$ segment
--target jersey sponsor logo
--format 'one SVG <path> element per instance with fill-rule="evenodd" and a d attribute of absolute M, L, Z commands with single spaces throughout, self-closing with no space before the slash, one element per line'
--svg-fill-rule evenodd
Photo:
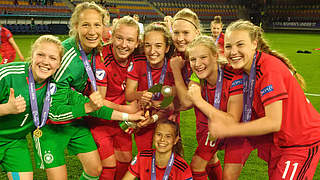
<path fill-rule="evenodd" d="M 269 85 L 267 86 L 260 91 L 261 95 L 262 96 L 263 96 L 268 93 L 273 91 L 273 86 L 271 85 Z"/>
<path fill-rule="evenodd" d="M 137 160 L 137 156 L 135 156 L 131 163 L 131 165 L 135 165 Z"/>
<path fill-rule="evenodd" d="M 103 80 L 104 79 L 106 74 L 104 70 L 102 69 L 97 69 L 96 72 L 96 76 L 98 80 Z"/>
<path fill-rule="evenodd" d="M 45 151 L 44 160 L 47 164 L 51 164 L 53 162 L 54 158 L 50 151 L 46 152 Z"/>
<path fill-rule="evenodd" d="M 57 90 L 56 85 L 55 83 L 54 83 L 50 83 L 50 94 L 53 95 L 56 93 L 56 88 Z"/>
<path fill-rule="evenodd" d="M 130 62 L 130 63 L 127 69 L 127 72 L 131 72 L 133 69 L 133 62 Z"/>
<path fill-rule="evenodd" d="M 243 84 L 243 79 L 239 79 L 234 81 L 233 80 L 231 87 L 233 87 L 238 86 Z"/>

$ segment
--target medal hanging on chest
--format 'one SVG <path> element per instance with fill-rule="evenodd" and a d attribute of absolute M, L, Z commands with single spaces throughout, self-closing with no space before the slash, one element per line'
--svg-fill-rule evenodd
<path fill-rule="evenodd" d="M 81 55 L 84 66 L 88 76 L 91 82 L 92 87 L 93 91 L 97 91 L 97 88 L 95 76 L 93 70 L 95 71 L 96 70 L 95 63 L 95 53 L 93 50 L 92 55 L 92 57 L 93 71 L 90 64 L 88 60 L 88 58 L 80 43 L 80 40 L 79 42 L 79 48 Z"/>
<path fill-rule="evenodd" d="M 33 75 L 31 68 L 29 70 L 29 94 L 31 106 L 32 113 L 34 124 L 37 128 L 38 129 L 34 130 L 33 135 L 38 138 L 40 138 L 42 135 L 42 131 L 39 129 L 42 127 L 46 124 L 47 119 L 49 111 L 50 105 L 50 80 L 48 80 L 47 85 L 46 93 L 43 107 L 42 111 L 41 120 L 41 124 L 40 121 L 38 107 L 37 102 L 37 98 L 36 94 L 35 83 Z"/>
<path fill-rule="evenodd" d="M 223 81 L 224 71 L 220 68 L 222 67 L 218 66 L 218 75 L 216 84 L 216 88 L 215 93 L 213 105 L 216 109 L 220 110 L 221 95 L 222 91 Z M 209 100 L 208 93 L 208 89 L 207 82 L 205 79 L 204 83 L 205 87 L 205 97 L 207 102 L 210 103 Z M 210 141 L 214 141 L 216 140 L 208 131 L 209 135 L 209 139 Z"/>
<path fill-rule="evenodd" d="M 169 178 L 170 173 L 173 165 L 174 163 L 174 154 L 172 151 L 170 158 L 166 167 L 165 173 L 164 174 L 162 180 L 168 180 Z M 152 157 L 151 172 L 151 180 L 155 180 L 157 179 L 156 176 L 156 169 L 155 156 L 155 152 L 154 152 Z"/>
<path fill-rule="evenodd" d="M 250 74 L 248 78 L 248 76 L 244 71 L 243 76 L 243 109 L 242 120 L 243 122 L 247 122 L 251 120 L 252 112 L 252 105 L 253 101 L 255 84 L 256 76 L 256 61 L 257 51 L 254 56 L 250 71 Z"/>

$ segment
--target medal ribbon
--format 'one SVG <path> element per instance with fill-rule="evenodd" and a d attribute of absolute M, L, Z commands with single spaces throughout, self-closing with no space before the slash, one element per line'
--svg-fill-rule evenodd
<path fill-rule="evenodd" d="M 218 43 L 218 41 L 220 37 L 221 33 L 220 33 L 216 39 L 215 44 L 216 46 Z"/>
<path fill-rule="evenodd" d="M 48 80 L 46 94 L 42 111 L 41 119 L 41 123 L 40 125 L 39 119 L 39 115 L 37 101 L 35 85 L 35 83 L 33 75 L 31 68 L 29 70 L 29 94 L 32 112 L 33 118 L 34 123 L 37 128 L 40 128 L 44 126 L 47 120 L 49 110 L 50 106 L 50 80 Z"/>
<path fill-rule="evenodd" d="M 98 91 L 97 90 L 96 80 L 93 72 L 87 57 L 86 54 L 83 49 L 80 43 L 80 40 L 79 43 L 79 48 L 82 58 L 83 63 L 88 76 L 91 82 L 92 87 L 94 91 Z M 92 60 L 93 68 L 95 72 L 96 67 L 95 69 L 95 54 L 93 50 L 92 57 L 93 57 Z"/>
<path fill-rule="evenodd" d="M 243 76 L 243 103 L 244 107 L 243 114 L 243 122 L 247 122 L 251 120 L 252 110 L 252 104 L 254 95 L 254 91 L 256 76 L 256 59 L 257 51 L 254 56 L 250 71 L 249 79 L 248 80 L 248 76 L 244 71 Z"/>
<path fill-rule="evenodd" d="M 164 174 L 162 180 L 168 180 L 169 175 L 171 171 L 174 161 L 174 153 L 172 152 L 169 160 Z M 151 180 L 156 180 L 156 171 L 155 158 L 155 154 L 154 152 L 152 158 L 151 173 Z"/>
<path fill-rule="evenodd" d="M 183 77 L 186 84 L 188 85 L 190 81 L 190 74 L 192 74 L 192 70 L 191 70 L 189 75 L 187 65 L 185 65 L 182 70 L 183 72 Z"/>
<path fill-rule="evenodd" d="M 162 67 L 162 69 L 158 84 L 163 84 L 164 82 L 165 77 L 167 69 L 167 65 L 168 63 L 166 58 L 165 57 L 164 63 Z M 150 89 L 153 85 L 153 81 L 152 77 L 151 68 L 149 63 L 147 60 L 147 75 L 148 85 L 148 89 Z M 154 94 L 152 99 L 154 100 L 158 100 L 160 97 L 160 92 Z"/>
<path fill-rule="evenodd" d="M 215 95 L 214 100 L 214 104 L 213 104 L 215 108 L 219 110 L 220 108 L 221 96 L 223 81 L 224 72 L 220 67 L 219 65 L 218 68 L 218 75 L 216 85 Z M 208 95 L 207 81 L 203 82 L 205 83 L 205 87 L 206 91 L 205 92 L 206 101 L 209 102 Z"/>

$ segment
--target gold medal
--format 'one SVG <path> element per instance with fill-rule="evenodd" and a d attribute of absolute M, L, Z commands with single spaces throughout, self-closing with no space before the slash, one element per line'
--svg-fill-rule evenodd
<path fill-rule="evenodd" d="M 34 129 L 33 135 L 38 138 L 40 138 L 42 136 L 42 132 L 38 127 L 35 131 Z"/>

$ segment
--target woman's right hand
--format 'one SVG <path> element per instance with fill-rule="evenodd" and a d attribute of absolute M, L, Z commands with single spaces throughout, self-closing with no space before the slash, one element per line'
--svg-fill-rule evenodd
<path fill-rule="evenodd" d="M 93 92 L 92 94 L 90 94 L 89 98 L 90 100 L 89 105 L 90 105 L 92 109 L 97 110 L 101 108 L 103 106 L 104 100 L 101 95 L 98 91 Z"/>
<path fill-rule="evenodd" d="M 26 102 L 22 96 L 20 95 L 17 97 L 15 97 L 14 93 L 14 89 L 12 88 L 10 88 L 10 93 L 7 105 L 8 105 L 8 110 L 11 112 L 8 114 L 18 114 L 24 112 L 26 109 Z"/>
<path fill-rule="evenodd" d="M 144 91 L 140 99 L 140 104 L 142 107 L 140 108 L 144 109 L 148 109 L 150 108 L 152 104 L 151 99 L 152 101 L 152 95 L 154 95 L 150 92 L 146 91 Z"/>
<path fill-rule="evenodd" d="M 170 62 L 170 66 L 172 70 L 180 70 L 184 67 L 185 63 L 185 60 L 180 56 L 176 56 L 172 58 L 171 58 Z"/>
<path fill-rule="evenodd" d="M 128 121 L 144 121 L 146 118 L 142 115 L 144 114 L 143 111 L 139 111 L 136 113 L 132 114 L 128 114 Z"/>

